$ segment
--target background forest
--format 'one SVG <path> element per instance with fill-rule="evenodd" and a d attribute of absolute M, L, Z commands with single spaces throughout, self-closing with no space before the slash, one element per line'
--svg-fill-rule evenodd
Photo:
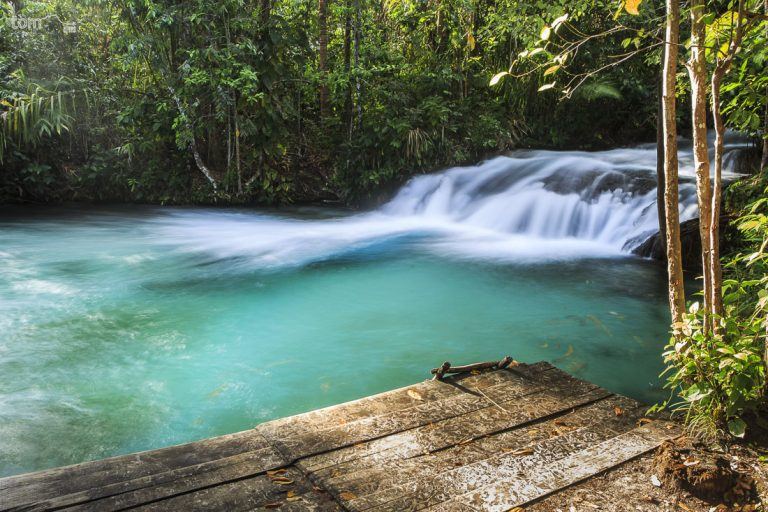
<path fill-rule="evenodd" d="M 387 193 L 413 173 L 476 160 L 515 147 L 600 148 L 655 140 L 659 50 L 645 43 L 637 55 L 590 78 L 565 101 L 557 90 L 537 92 L 546 79 L 543 68 L 489 88 L 489 79 L 537 41 L 544 23 L 568 9 L 570 24 L 584 34 L 597 34 L 615 26 L 616 1 L 536 2 L 469 0 L 297 0 L 87 1 L 59 0 L 5 4 L 0 32 L 0 94 L 5 108 L 23 105 L 16 121 L 6 118 L 4 139 L 0 199 L 7 201 L 91 200 L 166 203 L 251 203 L 270 204 L 324 200 L 359 203 Z M 604 65 L 659 31 L 664 5 L 647 4 L 631 26 L 582 43 L 568 73 L 578 74 Z"/>

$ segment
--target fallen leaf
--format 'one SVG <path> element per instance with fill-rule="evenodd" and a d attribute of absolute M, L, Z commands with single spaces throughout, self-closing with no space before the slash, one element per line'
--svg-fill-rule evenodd
<path fill-rule="evenodd" d="M 277 475 L 281 475 L 285 473 L 286 473 L 287 470 L 285 468 L 281 468 L 281 469 L 267 471 L 267 475 L 270 477 L 276 476 Z"/>
<path fill-rule="evenodd" d="M 459 445 L 465 445 L 470 443 L 475 439 L 472 437 L 470 437 L 456 443 Z"/>
<path fill-rule="evenodd" d="M 654 486 L 659 487 L 661 487 L 661 482 L 657 476 L 656 475 L 652 475 L 651 478 L 651 482 Z"/>
<path fill-rule="evenodd" d="M 407 394 L 413 399 L 422 401 L 424 400 L 422 396 L 422 395 L 415 391 L 416 390 L 409 389 L 408 391 L 407 389 Z"/>
<path fill-rule="evenodd" d="M 302 499 L 301 497 L 297 496 L 287 497 L 286 501 L 290 502 L 294 502 L 301 501 Z"/>
<path fill-rule="evenodd" d="M 346 501 L 350 501 L 356 499 L 356 495 L 350 492 L 346 491 L 339 493 L 340 498 Z"/>
<path fill-rule="evenodd" d="M 555 420 L 553 423 L 558 426 L 569 426 L 565 421 L 561 420 Z"/>
<path fill-rule="evenodd" d="M 678 505 L 681 509 L 686 511 L 687 512 L 694 512 L 694 510 L 689 507 L 682 502 L 679 502 Z"/>
<path fill-rule="evenodd" d="M 286 495 L 289 498 L 296 496 L 295 492 L 293 490 L 289 490 Z"/>
<path fill-rule="evenodd" d="M 533 448 L 529 447 L 524 448 L 515 450 L 505 450 L 506 453 L 517 456 L 525 456 L 532 455 L 535 453 Z"/>
<path fill-rule="evenodd" d="M 294 480 L 284 477 L 274 477 L 276 478 L 272 478 L 272 482 L 277 484 L 280 485 L 290 485 L 294 483 Z"/>
<path fill-rule="evenodd" d="M 653 420 L 649 418 L 640 418 L 637 422 L 637 426 L 642 426 L 653 422 Z"/>
<path fill-rule="evenodd" d="M 621 407 L 617 406 L 615 407 L 614 408 L 614 412 L 616 416 L 620 416 L 623 415 L 624 411 Z"/>

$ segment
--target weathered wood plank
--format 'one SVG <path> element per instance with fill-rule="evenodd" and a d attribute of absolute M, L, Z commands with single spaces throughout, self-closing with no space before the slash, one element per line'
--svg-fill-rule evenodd
<path fill-rule="evenodd" d="M 97 510 L 119 510 L 125 507 L 125 503 L 139 504 L 186 492 L 264 473 L 269 470 L 279 468 L 284 465 L 284 458 L 272 448 L 265 448 L 216 460 L 141 477 L 126 481 L 92 488 L 82 491 L 42 500 L 30 500 L 35 504 L 24 508 L 28 512 L 51 510 L 82 505 L 95 506 Z"/>
<path fill-rule="evenodd" d="M 506 397 L 491 397 L 495 403 L 485 402 L 487 406 L 464 412 L 458 415 L 446 415 L 445 419 L 425 423 L 410 429 L 366 442 L 355 443 L 350 446 L 323 453 L 301 460 L 297 463 L 303 470 L 322 476 L 322 470 L 347 462 L 386 451 L 379 459 L 411 457 L 451 446 L 537 420 L 542 417 L 561 413 L 573 408 L 610 396 L 605 390 L 581 381 L 569 382 L 564 388 L 553 385 L 551 389 L 542 388 L 533 393 Z"/>
<path fill-rule="evenodd" d="M 469 466 L 475 481 L 489 464 L 501 465 L 506 457 L 512 460 L 530 460 L 534 453 L 546 452 L 549 446 L 561 447 L 561 452 L 551 450 L 547 457 L 561 456 L 564 449 L 577 450 L 581 445 L 577 442 L 564 445 L 554 444 L 554 440 L 566 436 L 574 436 L 573 432 L 578 431 L 577 441 L 589 440 L 588 432 L 606 438 L 634 428 L 637 420 L 642 416 L 644 410 L 631 400 L 621 397 L 613 397 L 586 406 L 547 422 L 499 433 L 468 444 L 456 446 L 425 455 L 402 459 L 369 461 L 362 470 L 359 463 L 355 472 L 333 473 L 332 477 L 322 482 L 330 488 L 342 490 L 361 497 L 373 505 L 377 503 L 385 503 L 391 499 L 404 497 L 425 490 L 419 500 L 424 501 L 442 485 L 447 488 L 446 492 L 455 494 L 467 482 L 454 480 L 464 478 L 466 471 L 460 468 Z M 622 412 L 619 417 L 614 411 L 618 406 Z M 386 490 L 390 496 L 376 495 Z M 368 507 L 357 505 L 361 510 Z"/>
<path fill-rule="evenodd" d="M 166 512 L 170 511 L 197 512 L 221 511 L 234 512 L 257 510 L 263 510 L 268 506 L 276 506 L 280 505 L 281 509 L 288 504 L 289 491 L 298 496 L 307 496 L 314 491 L 311 482 L 299 471 L 294 468 L 288 468 L 283 476 L 294 482 L 289 485 L 281 485 L 273 481 L 266 475 L 261 475 L 237 481 L 202 489 L 195 492 L 178 495 L 131 509 L 142 512 Z M 102 510 L 97 508 L 84 510 Z M 308 500 L 305 504 L 311 504 Z"/>
<path fill-rule="evenodd" d="M 605 400 L 582 410 L 581 421 L 576 421 L 576 415 L 571 415 L 567 421 L 565 416 L 536 426 L 541 430 L 555 435 L 545 437 L 538 433 L 536 442 L 520 437 L 525 433 L 517 430 L 484 439 L 493 452 L 490 456 L 455 467 L 437 462 L 433 467 L 423 469 L 416 474 L 408 475 L 407 471 L 398 470 L 394 478 L 388 479 L 383 474 L 369 477 L 370 485 L 347 481 L 329 482 L 328 488 L 355 488 L 360 498 L 350 501 L 347 507 L 357 511 L 367 510 L 386 511 L 414 510 L 437 504 L 506 477 L 512 478 L 533 468 L 540 469 L 570 454 L 634 428 L 634 423 L 617 418 L 613 410 L 618 404 L 613 400 Z M 629 413 L 636 419 L 640 417 L 642 411 L 638 409 Z M 450 455 L 445 452 L 440 453 L 446 457 Z"/>
<path fill-rule="evenodd" d="M 191 443 L 84 463 L 27 474 L 0 479 L 0 510 L 5 510 L 28 503 L 66 495 L 130 480 L 154 474 L 203 463 L 247 452 L 272 448 L 267 440 L 255 430 L 250 430 Z"/>
<path fill-rule="evenodd" d="M 516 420 L 534 421 L 538 407 L 532 405 L 542 401 L 541 414 L 550 414 L 561 399 L 580 394 L 588 395 L 587 401 L 598 399 L 595 394 L 608 397 L 609 393 L 593 385 L 573 378 L 557 369 L 540 374 L 535 383 L 524 380 L 510 379 L 510 384 L 487 388 L 479 396 L 469 393 L 451 398 L 449 402 L 425 404 L 423 409 L 414 408 L 370 421 L 362 420 L 320 432 L 308 432 L 302 437 L 274 441 L 285 453 L 302 454 L 299 465 L 307 471 L 312 472 L 397 445 L 404 449 L 413 449 L 415 445 L 422 446 L 416 438 L 434 426 L 456 418 L 455 423 L 447 423 L 455 435 L 460 425 L 467 423 L 465 438 L 484 421 L 492 426 L 499 422 L 499 413 L 515 415 Z M 520 409 L 520 404 L 530 404 L 526 410 Z M 506 422 L 511 418 L 504 418 L 501 422 Z"/>
<path fill-rule="evenodd" d="M 430 511 L 441 511 L 453 503 L 461 503 L 477 509 L 492 512 L 503 512 L 515 507 L 523 507 L 532 501 L 579 482 L 589 477 L 603 472 L 656 448 L 665 440 L 676 437 L 682 433 L 675 425 L 667 422 L 659 421 L 634 429 L 574 453 L 552 464 L 533 468 L 524 474 L 502 475 L 493 483 L 479 489 L 426 509 Z"/>
<path fill-rule="evenodd" d="M 265 436 L 283 438 L 301 435 L 308 430 L 325 430 L 362 419 L 371 419 L 378 416 L 409 409 L 426 402 L 434 401 L 462 395 L 465 388 L 482 389 L 507 383 L 513 376 L 522 377 L 532 381 L 541 373 L 555 369 L 551 364 L 543 362 L 530 365 L 519 364 L 506 371 L 485 372 L 476 375 L 470 374 L 447 377 L 442 382 L 426 381 L 341 404 L 316 410 L 290 417 L 274 420 L 260 425 L 260 430 Z M 422 401 L 414 397 L 421 396 Z"/>
<path fill-rule="evenodd" d="M 513 508 L 616 465 L 676 434 L 657 425 L 634 427 L 643 410 L 637 403 L 576 379 L 544 362 L 477 374 L 448 377 L 443 382 L 429 381 L 352 402 L 266 423 L 252 430 L 173 447 L 0 479 L 0 510 L 107 512 L 121 510 L 247 511 L 263 509 L 376 512 L 426 509 L 462 512 Z M 284 486 L 267 470 L 285 468 Z"/>

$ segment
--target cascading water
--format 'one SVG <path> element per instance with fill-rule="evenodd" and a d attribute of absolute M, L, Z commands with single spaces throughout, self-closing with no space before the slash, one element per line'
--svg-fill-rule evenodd
<path fill-rule="evenodd" d="M 596 152 L 564 151 L 521 151 L 491 159 L 476 166 L 460 167 L 413 178 L 384 207 L 368 213 L 321 220 L 289 219 L 282 217 L 259 216 L 257 223 L 251 214 L 221 214 L 215 217 L 182 211 L 161 220 L 165 230 L 165 239 L 183 250 L 213 254 L 216 259 L 237 259 L 245 265 L 263 268 L 290 267 L 340 257 L 363 250 L 388 249 L 397 243 L 417 244 L 424 250 L 443 255 L 477 259 L 542 261 L 583 257 L 609 257 L 628 253 L 658 230 L 656 202 L 656 146 L 648 145 L 643 147 Z M 694 218 L 697 214 L 691 151 L 680 150 L 680 212 L 682 221 Z M 724 176 L 731 177 L 732 157 L 743 145 L 731 142 L 726 148 Z"/>
<path fill-rule="evenodd" d="M 656 205 L 656 148 L 647 147 L 635 149 L 619 149 L 601 152 L 519 151 L 508 157 L 497 157 L 478 166 L 454 168 L 439 174 L 422 176 L 411 180 L 383 210 L 394 216 L 418 216 L 486 229 L 494 232 L 521 235 L 534 239 L 574 239 L 594 242 L 605 247 L 612 247 L 618 252 L 630 250 L 659 229 Z M 680 214 L 682 222 L 697 216 L 695 185 L 693 181 L 690 152 L 681 152 Z M 740 146 L 730 146 L 725 159 L 725 178 L 731 177 L 732 155 Z"/>

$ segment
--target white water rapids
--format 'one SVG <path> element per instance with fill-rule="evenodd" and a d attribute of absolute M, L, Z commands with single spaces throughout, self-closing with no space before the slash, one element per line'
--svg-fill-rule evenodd
<path fill-rule="evenodd" d="M 596 152 L 523 150 L 491 159 L 475 166 L 459 167 L 411 179 L 388 204 L 372 212 L 326 219 L 294 219 L 278 216 L 231 213 L 203 214 L 181 210 L 162 220 L 163 238 L 182 251 L 203 252 L 216 259 L 236 260 L 247 267 L 268 268 L 291 267 L 363 253 L 385 251 L 405 242 L 442 255 L 466 258 L 532 262 L 587 257 L 612 257 L 626 254 L 658 230 L 656 203 L 656 146 L 647 146 Z M 695 217 L 697 212 L 691 152 L 680 150 L 680 209 L 682 222 Z M 728 144 L 724 176 L 731 177 L 735 151 L 744 145 Z"/>

